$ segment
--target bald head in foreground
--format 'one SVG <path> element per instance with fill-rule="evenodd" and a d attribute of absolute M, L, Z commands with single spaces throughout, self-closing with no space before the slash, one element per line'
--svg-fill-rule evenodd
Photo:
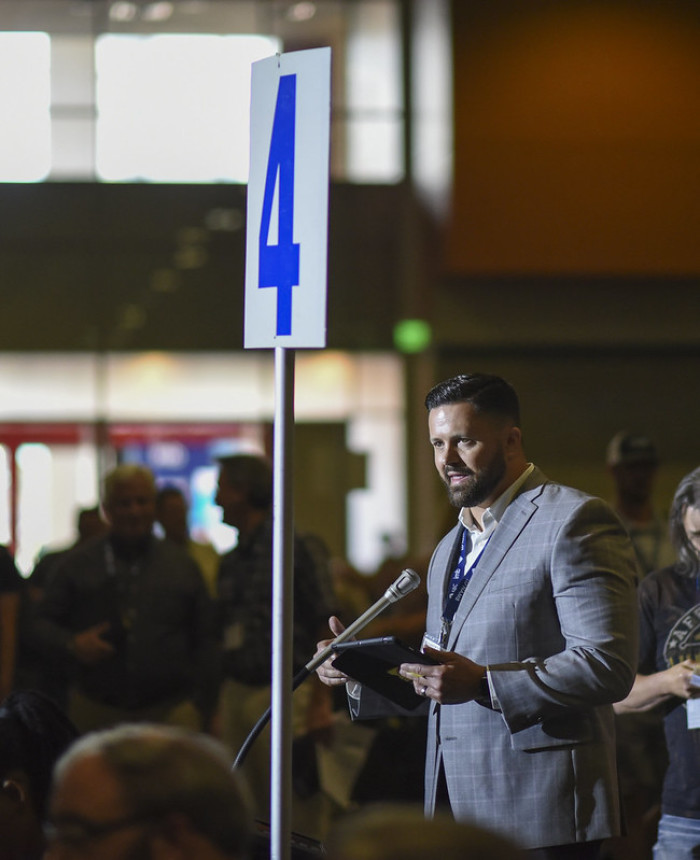
<path fill-rule="evenodd" d="M 124 725 L 117 728 L 87 735 L 72 746 L 56 765 L 50 809 L 49 848 L 46 857 L 52 860 L 79 856 L 87 860 L 246 860 L 251 849 L 252 823 L 246 790 L 237 773 L 232 771 L 229 754 L 221 744 L 209 737 L 170 727 L 150 725 Z"/>

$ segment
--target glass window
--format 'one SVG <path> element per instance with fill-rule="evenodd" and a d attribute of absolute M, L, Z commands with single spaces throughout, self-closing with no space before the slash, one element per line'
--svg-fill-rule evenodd
<path fill-rule="evenodd" d="M 11 461 L 10 463 L 11 452 L 6 446 L 0 444 L 0 544 L 8 545 L 11 540 L 10 486 Z"/>
<path fill-rule="evenodd" d="M 342 0 L 302 4 L 235 2 L 161 4 L 44 2 L 25 0 L 0 7 L 0 51 L 0 106 L 4 120 L 0 151 L 0 181 L 72 180 L 123 182 L 247 182 L 248 171 L 250 63 L 274 53 L 327 45 L 333 50 L 332 178 L 352 182 L 397 182 L 404 176 L 401 21 L 398 0 Z M 168 16 L 152 17 L 156 7 L 169 8 Z"/>
<path fill-rule="evenodd" d="M 344 178 L 354 182 L 399 182 L 404 174 L 403 151 L 403 103 L 400 34 L 400 24 L 397 5 L 393 2 L 378 3 L 359 3 L 350 17 L 350 26 L 347 39 L 347 56 L 345 78 L 346 104 L 346 123 L 345 142 L 346 160 Z"/>
<path fill-rule="evenodd" d="M 50 42 L 48 34 L 39 32 L 0 32 L 0 114 L 3 118 L 0 139 L 0 182 L 35 182 L 47 177 L 51 164 L 50 89 Z"/>
<path fill-rule="evenodd" d="M 247 182 L 249 151 L 250 75 L 251 63 L 280 51 L 279 41 L 271 37 L 255 36 L 179 35 L 138 36 L 106 35 L 98 38 L 96 45 L 97 116 L 96 164 L 98 178 L 109 181 L 148 180 L 166 182 Z"/>
<path fill-rule="evenodd" d="M 95 178 L 94 156 L 95 128 L 94 36 L 82 34 L 71 35 L 58 34 L 51 36 L 52 146 L 51 180 L 91 180 Z"/>
<path fill-rule="evenodd" d="M 28 443 L 18 446 L 16 456 L 18 487 L 17 502 L 17 548 L 15 559 L 18 568 L 26 575 L 30 573 L 39 552 L 45 544 L 47 533 L 51 534 L 53 526 L 51 499 L 52 489 L 52 460 L 50 448 L 44 444 Z"/>

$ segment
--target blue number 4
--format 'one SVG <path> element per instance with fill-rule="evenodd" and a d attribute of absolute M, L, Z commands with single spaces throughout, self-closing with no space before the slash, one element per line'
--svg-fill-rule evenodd
<path fill-rule="evenodd" d="M 273 124 L 264 193 L 259 240 L 259 288 L 277 288 L 277 319 L 276 334 L 280 336 L 292 334 L 292 288 L 299 284 L 299 244 L 293 242 L 295 133 L 296 93 L 296 75 L 283 75 L 280 79 Z M 270 225 L 275 188 L 278 188 L 278 205 L 277 244 L 270 244 Z"/>

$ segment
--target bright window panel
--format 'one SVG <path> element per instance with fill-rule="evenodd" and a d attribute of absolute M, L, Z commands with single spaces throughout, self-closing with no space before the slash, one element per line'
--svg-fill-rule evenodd
<path fill-rule="evenodd" d="M 0 182 L 34 182 L 43 180 L 49 174 L 51 159 L 50 93 L 50 40 L 48 34 L 37 32 L 0 32 L 0 115 L 2 119 L 2 133 L 0 137 Z"/>
<path fill-rule="evenodd" d="M 346 142 L 346 177 L 349 181 L 363 183 L 400 181 L 404 175 L 403 134 L 403 114 L 402 59 L 400 40 L 400 23 L 396 4 L 392 2 L 358 3 L 351 16 L 352 25 L 347 40 L 345 100 L 347 109 Z"/>
<path fill-rule="evenodd" d="M 346 98 L 348 108 L 353 111 L 363 111 L 369 108 L 390 111 L 401 109 L 403 103 L 400 34 L 400 20 L 395 2 L 360 3 L 353 9 L 352 26 L 347 38 L 346 81 L 347 93 Z"/>
<path fill-rule="evenodd" d="M 9 544 L 11 537 L 10 492 L 10 470 L 11 466 L 10 459 L 11 454 L 5 445 L 0 445 L 0 544 Z"/>
<path fill-rule="evenodd" d="M 251 63 L 282 50 L 277 39 L 259 36 L 173 35 L 139 36 L 104 35 L 96 43 L 97 93 L 97 126 L 96 165 L 98 178 L 108 181 L 207 182 L 225 181 L 247 183 L 249 163 L 249 128 Z"/>
<path fill-rule="evenodd" d="M 94 94 L 94 35 L 78 35 L 58 34 L 52 36 L 52 155 L 51 180 L 94 179 L 94 141 L 95 135 Z"/>
<path fill-rule="evenodd" d="M 348 181 L 360 183 L 384 183 L 399 182 L 403 176 L 403 123 L 397 119 L 363 119 L 357 118 L 349 121 L 347 125 L 348 150 L 346 172 Z"/>
<path fill-rule="evenodd" d="M 37 557 L 53 527 L 51 500 L 53 488 L 53 468 L 51 451 L 45 444 L 27 443 L 18 447 L 16 456 L 19 489 L 18 498 L 17 550 L 15 559 L 18 569 L 27 576 L 32 570 Z"/>

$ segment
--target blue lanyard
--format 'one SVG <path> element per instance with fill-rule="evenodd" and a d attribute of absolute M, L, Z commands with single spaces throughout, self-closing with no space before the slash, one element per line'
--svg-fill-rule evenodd
<path fill-rule="evenodd" d="M 468 569 L 466 569 L 468 530 L 463 527 L 459 557 L 456 565 L 452 572 L 445 599 L 442 617 L 440 640 L 441 647 L 445 647 L 454 616 L 469 582 L 490 539 L 490 535 L 479 554 Z"/>

